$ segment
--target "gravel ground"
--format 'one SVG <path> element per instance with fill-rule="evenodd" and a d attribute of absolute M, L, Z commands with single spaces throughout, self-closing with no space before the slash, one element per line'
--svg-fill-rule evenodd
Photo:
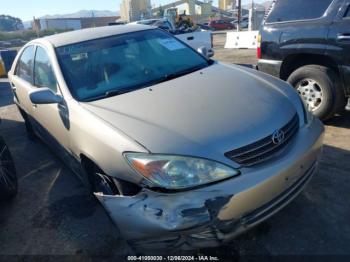
<path fill-rule="evenodd" d="M 85 190 L 80 182 L 52 152 L 41 142 L 29 141 L 25 134 L 23 121 L 12 102 L 12 98 L 6 79 L 0 79 L 0 116 L 2 120 L 0 127 L 0 133 L 6 140 L 13 154 L 19 178 L 19 194 L 12 202 L 0 203 L 0 260 L 9 260 L 8 255 L 25 255 L 68 256 L 62 258 L 82 260 L 104 256 L 115 260 L 121 256 L 132 253 L 114 225 L 98 202 Z M 238 260 L 250 257 L 262 259 L 275 255 L 284 258 L 289 257 L 294 260 L 299 258 L 320 260 L 325 255 L 333 255 L 332 259 L 350 259 L 350 138 L 350 113 L 344 113 L 326 123 L 326 131 L 324 152 L 319 171 L 304 192 L 287 207 L 267 221 L 223 247 L 196 251 L 196 254 L 214 255 L 220 258 L 235 256 Z M 255 50 L 240 50 L 224 49 L 225 35 L 218 34 L 214 36 L 216 59 L 230 63 L 256 64 Z"/>
<path fill-rule="evenodd" d="M 255 49 L 226 49 L 224 48 L 226 40 L 226 34 L 221 33 L 219 34 L 214 34 L 214 36 L 213 40 L 215 52 L 214 59 L 224 62 L 229 63 L 255 65 L 257 64 L 256 51 Z"/>

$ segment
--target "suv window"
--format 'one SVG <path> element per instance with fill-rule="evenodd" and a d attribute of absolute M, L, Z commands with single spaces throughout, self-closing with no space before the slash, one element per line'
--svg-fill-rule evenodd
<path fill-rule="evenodd" d="M 18 63 L 16 71 L 16 75 L 22 79 L 32 84 L 33 82 L 33 73 L 34 55 L 35 47 L 33 46 L 29 46 L 27 47 L 26 47 L 21 56 Z"/>
<path fill-rule="evenodd" d="M 346 18 L 350 18 L 350 6 L 349 6 L 344 16 Z"/>
<path fill-rule="evenodd" d="M 289 21 L 314 19 L 322 17 L 332 2 L 334 0 L 292 0 L 294 1 L 286 0 L 279 0 L 275 1 L 271 11 L 266 20 L 267 23 L 284 22 Z"/>
<path fill-rule="evenodd" d="M 34 85 L 38 87 L 46 87 L 50 88 L 53 92 L 57 92 L 57 83 L 55 75 L 52 68 L 50 60 L 45 50 L 41 47 L 37 47 L 36 53 L 35 55 L 34 76 Z"/>

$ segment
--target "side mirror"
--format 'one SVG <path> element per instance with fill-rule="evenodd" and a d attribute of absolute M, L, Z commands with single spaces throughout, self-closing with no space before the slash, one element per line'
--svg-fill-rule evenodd
<path fill-rule="evenodd" d="M 198 48 L 197 51 L 199 53 L 204 56 L 204 57 L 209 58 L 208 51 L 206 47 L 204 46 L 202 46 Z"/>
<path fill-rule="evenodd" d="M 40 88 L 29 93 L 29 97 L 32 103 L 35 104 L 57 104 L 62 102 L 63 101 L 62 97 L 54 93 L 53 92 L 51 89 L 47 88 L 43 87 L 45 88 Z"/>

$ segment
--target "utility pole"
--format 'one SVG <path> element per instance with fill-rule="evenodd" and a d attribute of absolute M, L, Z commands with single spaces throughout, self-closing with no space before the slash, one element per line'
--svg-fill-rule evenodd
<path fill-rule="evenodd" d="M 251 16 L 250 24 L 249 29 L 250 30 L 254 30 L 255 20 L 254 22 L 255 18 L 255 10 L 254 12 L 255 7 L 254 9 L 255 5 L 254 0 L 252 0 L 251 5 L 251 13 L 252 11 Z"/>
<path fill-rule="evenodd" d="M 241 20 L 242 9 L 241 0 L 238 0 L 238 8 L 237 19 L 238 17 L 237 21 L 238 19 L 237 27 L 237 31 L 240 31 L 241 22 L 242 18 Z"/>

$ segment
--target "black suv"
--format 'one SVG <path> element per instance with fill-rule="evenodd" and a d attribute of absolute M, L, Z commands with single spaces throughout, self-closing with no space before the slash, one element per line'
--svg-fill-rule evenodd
<path fill-rule="evenodd" d="M 258 69 L 287 81 L 298 91 L 312 112 L 321 119 L 325 120 L 346 107 L 350 111 L 350 0 L 277 0 L 273 3 L 260 31 L 258 53 Z"/>

